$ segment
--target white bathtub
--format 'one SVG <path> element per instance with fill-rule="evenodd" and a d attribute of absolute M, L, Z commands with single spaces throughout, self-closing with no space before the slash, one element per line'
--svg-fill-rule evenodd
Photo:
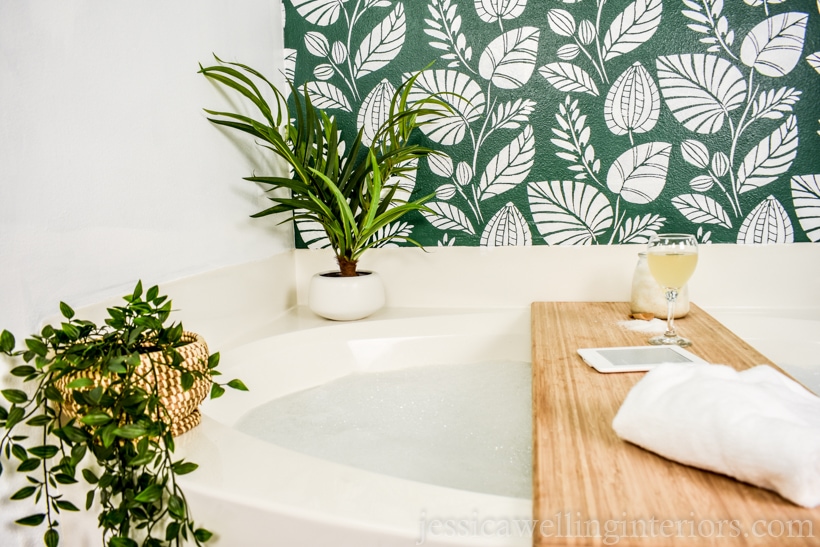
<path fill-rule="evenodd" d="M 328 323 L 297 310 L 280 329 L 295 330 L 257 340 L 223 352 L 221 367 L 226 378 L 239 377 L 252 389 L 249 393 L 232 392 L 203 406 L 204 423 L 178 440 L 178 453 L 200 464 L 199 470 L 183 479 L 197 523 L 219 532 L 218 546 L 370 546 L 453 545 L 522 546 L 532 544 L 527 528 L 531 514 L 531 498 L 500 496 L 434 485 L 375 473 L 298 453 L 257 439 L 235 430 L 236 423 L 249 411 L 273 399 L 356 372 L 377 371 L 423 365 L 440 365 L 500 361 L 530 362 L 530 325 L 528 308 L 506 310 L 427 313 L 422 311 L 381 313 L 375 319 L 353 323 Z"/>

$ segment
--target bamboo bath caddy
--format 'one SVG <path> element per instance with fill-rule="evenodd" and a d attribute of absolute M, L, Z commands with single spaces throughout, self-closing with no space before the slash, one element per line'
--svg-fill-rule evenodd
<path fill-rule="evenodd" d="M 596 302 L 535 302 L 531 308 L 533 379 L 533 510 L 536 523 L 532 545 L 707 546 L 820 545 L 820 507 L 812 510 L 794 505 L 774 493 L 723 476 L 673 462 L 617 438 L 610 424 L 629 390 L 645 373 L 600 374 L 585 364 L 576 350 L 581 347 L 646 345 L 647 334 L 625 329 L 616 323 L 628 319 L 629 307 L 626 303 Z M 694 304 L 688 316 L 675 322 L 680 332 L 694 341 L 687 349 L 712 363 L 726 364 L 740 370 L 760 364 L 774 364 Z"/>

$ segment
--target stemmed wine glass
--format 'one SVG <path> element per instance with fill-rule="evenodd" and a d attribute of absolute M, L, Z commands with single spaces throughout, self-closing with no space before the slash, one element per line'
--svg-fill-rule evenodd
<path fill-rule="evenodd" d="M 678 335 L 675 330 L 674 321 L 674 311 L 678 292 L 687 282 L 695 270 L 698 258 L 698 248 L 695 236 L 686 234 L 654 234 L 649 241 L 647 251 L 648 266 L 653 276 L 663 289 L 667 300 L 667 329 L 664 334 L 649 339 L 649 343 L 655 345 L 670 345 L 687 346 L 691 345 L 691 341 Z"/>

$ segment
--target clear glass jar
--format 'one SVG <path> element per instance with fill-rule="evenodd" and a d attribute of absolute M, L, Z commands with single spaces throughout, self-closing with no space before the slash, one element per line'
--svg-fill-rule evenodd
<path fill-rule="evenodd" d="M 633 276 L 631 298 L 631 313 L 651 313 L 662 320 L 667 318 L 667 303 L 664 291 L 651 274 L 648 265 L 646 252 L 639 252 L 639 258 Z M 676 302 L 674 315 L 675 319 L 683 317 L 688 313 L 690 308 L 688 290 L 688 285 L 684 285 L 679 291 Z"/>

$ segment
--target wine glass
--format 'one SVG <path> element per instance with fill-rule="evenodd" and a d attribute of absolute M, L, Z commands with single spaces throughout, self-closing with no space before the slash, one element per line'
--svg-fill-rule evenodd
<path fill-rule="evenodd" d="M 667 302 L 667 329 L 664 334 L 649 339 L 649 343 L 655 345 L 670 345 L 687 346 L 691 345 L 691 341 L 678 335 L 675 330 L 674 321 L 674 311 L 678 292 L 687 282 L 695 270 L 698 258 L 698 250 L 696 238 L 692 235 L 684 234 L 654 234 L 649 241 L 647 251 L 647 258 L 650 271 L 664 291 Z"/>

